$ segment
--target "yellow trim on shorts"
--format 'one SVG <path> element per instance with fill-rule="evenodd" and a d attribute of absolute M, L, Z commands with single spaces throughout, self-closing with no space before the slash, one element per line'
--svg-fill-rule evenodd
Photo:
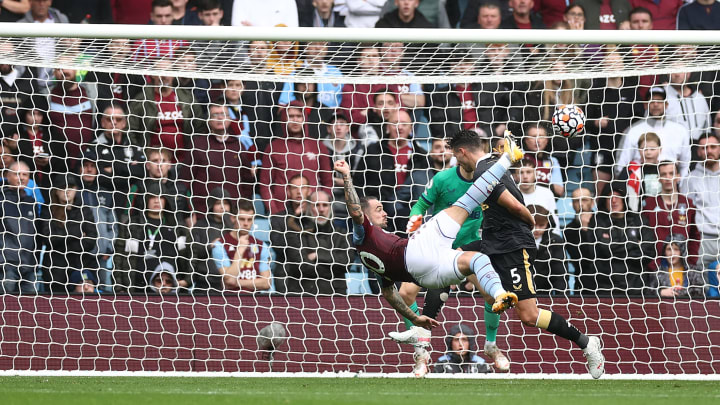
<path fill-rule="evenodd" d="M 533 278 L 530 269 L 529 254 L 528 254 L 526 249 L 523 249 L 523 261 L 525 266 L 526 274 L 526 283 L 527 281 L 528 288 L 532 294 L 536 293 L 533 283 Z"/>

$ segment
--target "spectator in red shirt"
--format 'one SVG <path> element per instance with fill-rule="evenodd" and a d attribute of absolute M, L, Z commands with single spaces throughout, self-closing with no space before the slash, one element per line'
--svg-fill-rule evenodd
<path fill-rule="evenodd" d="M 188 45 L 185 40 L 163 39 L 144 39 L 134 41 L 133 46 L 133 58 L 136 60 L 142 60 L 147 58 L 158 59 L 166 57 L 173 57 L 179 47 Z M 155 25 L 169 25 L 173 24 L 173 3 L 169 0 L 153 0 L 150 15 L 150 24 Z"/>
<path fill-rule="evenodd" d="M 688 262 L 692 265 L 697 264 L 701 237 L 695 223 L 696 210 L 691 201 L 684 195 L 679 192 L 678 185 L 680 178 L 676 162 L 664 161 L 658 165 L 659 179 L 661 190 L 659 195 L 646 198 L 641 213 L 646 218 L 648 226 L 656 232 L 658 254 L 661 258 L 664 253 L 662 249 L 664 242 L 669 235 L 676 234 L 682 235 L 688 241 L 687 246 Z M 652 267 L 657 268 L 658 262 L 652 262 Z"/>
<path fill-rule="evenodd" d="M 88 95 L 87 89 L 76 80 L 77 71 L 70 69 L 55 69 L 54 76 L 58 83 L 52 88 L 48 98 L 49 104 L 48 116 L 50 121 L 51 137 L 54 142 L 61 142 L 64 146 L 64 157 L 69 158 L 66 162 L 70 169 L 74 169 L 79 161 L 71 159 L 80 158 L 83 145 L 90 142 L 94 138 L 93 121 L 93 114 L 96 108 Z M 56 153 L 61 148 L 53 148 Z"/>
<path fill-rule="evenodd" d="M 114 21 L 119 24 L 147 24 L 147 16 L 152 12 L 152 4 L 146 0 L 111 0 L 113 17 Z"/>
<path fill-rule="evenodd" d="M 505 17 L 502 21 L 500 28 L 505 29 L 542 29 L 546 28 L 542 18 L 533 12 L 533 8 L 534 4 L 533 0 L 510 0 L 509 4 L 512 9 L 512 15 Z"/>
<path fill-rule="evenodd" d="M 286 198 L 285 192 L 288 180 L 298 174 L 304 175 L 312 186 L 332 187 L 333 182 L 332 163 L 327 149 L 320 139 L 309 139 L 304 107 L 299 101 L 292 101 L 289 105 L 281 110 L 282 133 L 286 136 L 274 139 L 265 149 L 259 173 L 260 193 L 271 214 L 275 214 L 283 210 Z"/>
<path fill-rule="evenodd" d="M 162 146 L 176 152 L 176 159 L 181 159 L 184 155 L 184 149 L 190 145 L 189 136 L 192 132 L 192 118 L 203 115 L 200 105 L 193 103 L 193 95 L 190 89 L 177 87 L 177 78 L 170 76 L 150 76 L 150 86 L 145 86 L 141 92 L 127 103 L 130 111 L 129 122 L 129 128 L 134 137 L 133 142 L 140 146 Z M 163 61 L 155 65 L 159 69 L 170 69 L 169 62 Z"/>
<path fill-rule="evenodd" d="M 534 3 L 533 10 L 541 15 L 545 26 L 549 27 L 558 22 L 563 21 L 564 15 L 564 11 L 568 5 L 569 0 L 535 0 Z"/>
<path fill-rule="evenodd" d="M 629 0 L 633 9 L 642 8 L 646 9 L 652 16 L 652 26 L 649 28 L 632 28 L 635 29 L 646 29 L 669 30 L 675 30 L 676 28 L 677 15 L 680 8 L 685 4 L 685 0 Z M 631 17 L 631 27 L 633 22 Z"/>
<path fill-rule="evenodd" d="M 357 126 L 367 122 L 368 111 L 373 105 L 372 96 L 379 89 L 387 86 L 378 84 L 377 85 L 365 84 L 344 84 L 342 91 L 342 96 L 341 107 L 350 113 L 351 122 Z M 380 51 L 376 46 L 370 44 L 366 45 L 360 45 L 356 51 L 355 59 L 357 63 L 354 74 L 355 73 L 371 76 L 380 74 Z"/>
<path fill-rule="evenodd" d="M 629 0 L 576 0 L 574 3 L 582 6 L 585 11 L 586 18 L 585 29 L 592 30 L 603 29 L 607 30 L 622 29 L 630 29 L 628 18 L 628 14 L 631 9 Z"/>
<path fill-rule="evenodd" d="M 209 118 L 207 122 L 209 132 L 207 136 L 198 135 L 193 138 L 192 155 L 187 163 L 190 168 L 191 175 L 188 180 L 191 184 L 194 198 L 193 203 L 194 209 L 203 212 L 207 212 L 207 199 L 211 191 L 219 186 L 226 190 L 232 199 L 244 198 L 253 199 L 256 169 L 260 162 L 256 155 L 257 150 L 251 138 L 232 131 L 231 121 L 228 119 L 225 107 L 220 104 L 211 104 L 209 108 Z"/>
<path fill-rule="evenodd" d="M 216 266 L 223 278 L 223 285 L 226 290 L 235 290 L 254 291 L 267 290 L 271 287 L 270 256 L 270 249 L 267 244 L 254 238 L 250 233 L 253 227 L 255 212 L 253 204 L 247 200 L 240 200 L 236 207 L 232 207 L 234 229 L 224 234 L 213 249 L 213 256 Z"/>

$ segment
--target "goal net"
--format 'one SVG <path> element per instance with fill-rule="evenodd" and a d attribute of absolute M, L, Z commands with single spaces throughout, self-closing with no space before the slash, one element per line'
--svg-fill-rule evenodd
<path fill-rule="evenodd" d="M 720 372 L 720 307 L 717 300 L 720 217 L 720 81 L 718 77 L 718 45 L 685 33 L 655 35 L 553 31 L 513 32 L 302 30 L 195 30 L 190 27 L 150 27 L 147 33 L 78 27 L 75 38 L 36 24 L 21 28 L 0 26 L 0 79 L 3 181 L 0 310 L 0 371 L 74 371 L 291 372 L 410 373 L 413 349 L 388 341 L 387 332 L 405 330 L 403 322 L 379 294 L 376 280 L 355 255 L 341 179 L 332 172 L 333 160 L 346 159 L 359 194 L 378 197 L 388 215 L 388 231 L 403 233 L 411 210 L 419 202 L 429 206 L 442 190 L 430 190 L 434 174 L 457 166 L 442 140 L 460 130 L 477 131 L 489 152 L 506 128 L 522 143 L 527 157 L 511 171 L 537 224 L 534 286 L 540 307 L 556 311 L 582 331 L 602 338 L 608 374 L 714 374 Z M 501 316 L 496 343 L 511 361 L 512 373 L 581 374 L 586 372 L 581 351 L 551 334 L 522 325 L 511 310 Z M 451 327 L 461 323 L 471 329 L 469 349 L 481 358 L 486 332 L 483 297 L 464 284 L 451 288 L 432 338 L 432 362 L 452 351 Z M 554 134 L 550 120 L 556 105 L 580 105 L 587 118 L 583 133 L 569 140 Z"/>

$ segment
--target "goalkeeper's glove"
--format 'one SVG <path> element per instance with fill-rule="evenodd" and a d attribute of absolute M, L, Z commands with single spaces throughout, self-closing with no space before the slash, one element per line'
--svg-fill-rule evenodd
<path fill-rule="evenodd" d="M 410 234 L 416 231 L 422 225 L 423 221 L 423 216 L 418 214 L 410 217 L 406 227 L 406 233 Z"/>

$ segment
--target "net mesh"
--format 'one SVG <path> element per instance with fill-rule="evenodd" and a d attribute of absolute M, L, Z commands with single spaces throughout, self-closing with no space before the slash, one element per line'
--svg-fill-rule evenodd
<path fill-rule="evenodd" d="M 412 365 L 412 352 L 386 340 L 386 333 L 404 326 L 379 296 L 374 277 L 358 262 L 352 245 L 341 180 L 332 171 L 333 160 L 347 159 L 361 194 L 379 196 L 389 217 L 389 231 L 403 233 L 410 212 L 436 173 L 457 163 L 437 140 L 464 128 L 480 132 L 489 146 L 508 128 L 522 141 L 528 157 L 513 173 L 544 232 L 539 232 L 534 277 L 541 307 L 557 311 L 584 332 L 603 338 L 610 373 L 717 373 L 720 343 L 717 269 L 720 184 L 717 176 L 720 84 L 716 77 L 718 46 L 639 45 L 326 43 L 44 38 L 6 38 L 0 41 L 3 149 L 3 214 L 0 370 L 289 371 L 408 372 Z M 585 373 L 585 358 L 566 341 L 523 325 L 511 314 L 502 317 L 497 341 L 517 372 Z M 433 339 L 433 361 L 449 350 L 444 339 L 454 323 L 470 324 L 484 342 L 483 299 L 462 285 L 453 291 L 439 318 L 445 323 Z M 557 104 L 578 104 L 588 117 L 584 134 L 569 140 L 554 135 L 548 121 Z"/>

